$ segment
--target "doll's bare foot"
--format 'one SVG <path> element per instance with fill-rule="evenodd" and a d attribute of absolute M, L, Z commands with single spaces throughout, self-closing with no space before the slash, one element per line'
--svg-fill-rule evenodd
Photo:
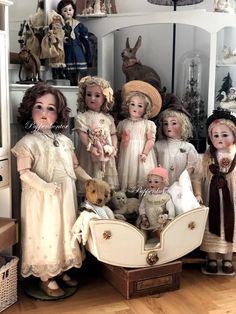
<path fill-rule="evenodd" d="M 60 278 L 63 282 L 63 283 L 69 287 L 74 287 L 78 286 L 78 281 L 74 279 L 73 279 L 65 273 L 60 273 L 62 274 L 59 274 L 58 278 Z"/>
<path fill-rule="evenodd" d="M 52 297 L 61 297 L 65 295 L 65 292 L 61 289 L 53 278 L 51 278 L 46 281 L 41 281 L 40 283 L 40 287 L 41 289 L 47 296 Z"/>

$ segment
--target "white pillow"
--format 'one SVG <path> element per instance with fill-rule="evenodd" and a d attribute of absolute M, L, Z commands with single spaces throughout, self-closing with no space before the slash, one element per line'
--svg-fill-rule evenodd
<path fill-rule="evenodd" d="M 178 215 L 186 212 L 200 207 L 200 205 L 197 200 L 193 193 L 191 181 L 187 170 L 184 170 L 180 176 L 178 181 L 174 182 L 169 188 L 168 191 L 170 194 L 172 198 L 173 202 L 175 206 L 175 212 L 176 216 Z"/>

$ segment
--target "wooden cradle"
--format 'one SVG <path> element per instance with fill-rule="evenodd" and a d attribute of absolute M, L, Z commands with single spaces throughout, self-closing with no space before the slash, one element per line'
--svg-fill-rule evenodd
<path fill-rule="evenodd" d="M 161 265 L 175 260 L 185 255 L 201 245 L 208 213 L 208 208 L 203 206 L 199 208 L 192 210 L 178 216 L 165 227 L 160 236 L 160 242 L 150 243 L 146 240 L 142 232 L 134 226 L 126 222 L 119 220 L 107 220 L 103 219 L 93 220 L 89 221 L 90 231 L 86 245 L 86 249 L 95 256 L 98 260 L 111 265 L 132 268 L 146 267 L 152 265 Z"/>

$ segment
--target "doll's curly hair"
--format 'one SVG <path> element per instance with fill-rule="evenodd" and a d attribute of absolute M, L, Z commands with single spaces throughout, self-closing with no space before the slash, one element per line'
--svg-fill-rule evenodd
<path fill-rule="evenodd" d="M 108 113 L 112 108 L 114 104 L 113 91 L 108 81 L 102 78 L 94 76 L 86 76 L 81 79 L 79 83 L 79 89 L 77 101 L 77 111 L 80 112 L 85 112 L 88 108 L 85 102 L 86 88 L 89 86 L 98 86 L 101 88 L 102 92 L 105 97 L 105 101 L 101 107 L 101 112 L 106 113 Z"/>
<path fill-rule="evenodd" d="M 68 108 L 66 99 L 64 95 L 62 94 L 60 90 L 52 86 L 42 82 L 40 82 L 26 90 L 18 109 L 19 116 L 17 118 L 19 124 L 23 127 L 25 131 L 29 133 L 34 131 L 37 127 L 33 121 L 32 116 L 32 110 L 38 98 L 47 94 L 51 94 L 55 96 L 56 102 L 57 114 L 57 118 L 56 122 L 52 126 L 51 131 L 55 133 L 65 133 L 66 129 L 68 128 L 68 124 L 70 108 Z"/>
<path fill-rule="evenodd" d="M 179 111 L 169 109 L 165 109 L 167 110 L 162 111 L 159 116 L 158 119 L 158 140 L 161 139 L 166 139 L 166 136 L 163 131 L 163 120 L 168 117 L 173 117 L 177 118 L 177 119 L 181 125 L 181 139 L 187 141 L 188 139 L 193 137 L 193 128 L 190 120 L 188 116 L 184 113 Z"/>
<path fill-rule="evenodd" d="M 62 15 L 61 13 L 63 8 L 68 5 L 72 5 L 74 11 L 73 18 L 77 17 L 76 16 L 76 6 L 74 2 L 75 1 L 69 0 L 62 0 L 58 3 L 57 8 L 57 14 L 58 12 L 61 16 Z"/>
<path fill-rule="evenodd" d="M 144 119 L 148 119 L 150 116 L 152 108 L 152 104 L 150 98 L 146 95 L 141 92 L 135 91 L 128 93 L 124 98 L 122 105 L 122 112 L 127 118 L 129 115 L 129 110 L 128 112 L 130 102 L 133 97 L 136 96 L 141 97 L 139 98 L 143 99 L 145 106 L 145 112 L 142 118 Z"/>

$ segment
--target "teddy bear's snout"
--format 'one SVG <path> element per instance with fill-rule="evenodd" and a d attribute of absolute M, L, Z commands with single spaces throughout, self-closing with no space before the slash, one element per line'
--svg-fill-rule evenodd
<path fill-rule="evenodd" d="M 97 200 L 98 205 L 99 203 L 100 205 L 103 201 L 103 199 L 99 198 Z"/>

